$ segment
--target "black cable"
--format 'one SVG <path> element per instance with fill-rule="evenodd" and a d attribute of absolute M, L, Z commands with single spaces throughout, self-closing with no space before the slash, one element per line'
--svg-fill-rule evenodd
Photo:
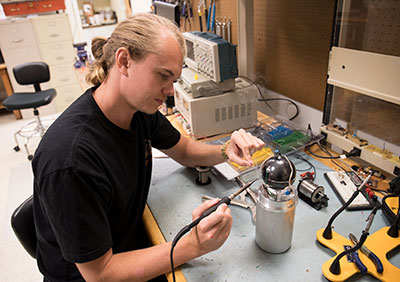
<path fill-rule="evenodd" d="M 230 197 L 223 197 L 218 203 L 213 206 L 209 208 L 198 218 L 192 222 L 181 229 L 175 237 L 172 242 L 170 256 L 171 266 L 171 270 L 173 277 L 173 281 L 175 282 L 175 276 L 173 260 L 173 252 L 174 248 L 178 241 L 182 237 L 194 227 L 198 225 L 198 224 L 201 220 L 209 215 L 217 209 L 220 205 L 225 203 L 225 204 L 229 205 L 231 200 Z M 243 186 L 245 188 L 250 186 L 255 180 L 253 180 L 250 184 L 250 182 Z"/>
<path fill-rule="evenodd" d="M 319 143 L 317 143 L 317 144 L 321 150 L 327 154 L 331 157 L 332 157 L 332 155 L 327 149 L 326 147 Z M 342 165 L 338 163 L 333 159 L 330 160 L 337 166 L 344 171 L 348 171 L 347 169 L 342 166 Z M 346 165 L 340 158 L 338 160 L 342 162 L 342 163 Z"/>
<path fill-rule="evenodd" d="M 345 171 L 347 171 L 344 167 L 335 161 L 332 157 L 333 157 L 331 153 L 323 146 L 318 142 L 315 142 L 308 146 L 309 147 L 310 147 L 315 144 L 317 144 L 321 150 L 327 154 L 330 158 L 333 163 L 340 168 Z M 310 137 L 310 140 L 313 140 L 314 137 L 313 134 L 310 123 L 309 125 L 308 123 L 307 133 Z M 312 155 L 317 156 L 311 152 L 309 148 L 308 149 L 309 151 Z"/>
<path fill-rule="evenodd" d="M 173 277 L 173 281 L 175 282 L 175 277 L 173 259 L 173 251 L 175 246 L 180 238 L 188 232 L 194 227 L 197 226 L 200 221 L 215 211 L 216 211 L 219 206 L 223 204 L 229 205 L 232 199 L 233 199 L 246 189 L 252 185 L 257 179 L 253 179 L 253 180 L 246 183 L 241 186 L 240 189 L 235 192 L 229 196 L 226 196 L 221 199 L 218 203 L 210 207 L 203 212 L 201 216 L 192 222 L 181 229 L 175 237 L 172 242 L 171 247 L 170 257 L 171 265 L 171 270 Z"/>
<path fill-rule="evenodd" d="M 331 226 L 333 222 L 340 213 L 347 208 L 358 195 L 361 191 L 359 189 L 355 191 L 354 191 L 352 195 L 346 203 L 335 212 L 329 220 L 327 225 L 323 233 L 323 237 L 326 239 L 332 239 L 332 230 Z"/>
<path fill-rule="evenodd" d="M 363 245 L 367 238 L 368 234 L 365 234 L 363 233 L 360 239 L 357 244 L 352 247 L 348 249 L 347 249 L 338 255 L 332 263 L 329 269 L 331 273 L 338 275 L 341 273 L 340 267 L 340 263 L 339 262 L 342 257 L 350 253 L 356 252 Z"/>
<path fill-rule="evenodd" d="M 193 227 L 190 225 L 188 225 L 186 226 L 180 230 L 173 240 L 172 242 L 170 254 L 171 272 L 172 272 L 173 280 L 174 282 L 176 281 L 174 268 L 173 257 L 173 251 L 175 246 L 180 238 L 189 231 Z"/>
<path fill-rule="evenodd" d="M 333 159 L 330 160 L 337 166 L 344 171 L 349 171 Z"/>
<path fill-rule="evenodd" d="M 329 154 L 331 156 L 326 157 L 328 156 L 323 156 L 317 155 L 311 151 L 310 147 L 315 144 L 316 144 L 320 146 L 318 142 L 316 142 L 312 144 L 306 147 L 306 148 L 310 154 L 318 158 L 327 159 L 338 159 L 341 157 L 339 156 L 333 156 Z"/>
<path fill-rule="evenodd" d="M 387 234 L 393 238 L 397 238 L 399 237 L 399 233 L 398 228 L 400 221 L 400 196 L 398 196 L 398 209 L 397 214 L 394 221 L 393 222 L 391 226 L 387 232 Z"/>
<path fill-rule="evenodd" d="M 295 115 L 288 119 L 291 120 L 292 120 L 296 118 L 299 114 L 299 109 L 298 105 L 291 100 L 286 98 L 264 98 L 262 94 L 263 99 L 258 99 L 258 101 L 263 101 L 268 105 L 267 101 L 276 101 L 280 100 L 289 102 L 296 107 L 296 111 Z M 269 107 L 271 108 L 270 105 Z"/>
<path fill-rule="evenodd" d="M 305 158 L 300 155 L 296 154 L 296 158 L 301 160 L 309 164 L 310 167 L 306 169 L 302 169 L 304 170 L 296 169 L 299 171 L 307 171 L 311 169 L 313 169 L 314 173 L 314 181 L 317 175 L 316 169 L 314 165 L 309 161 L 305 159 Z"/>
<path fill-rule="evenodd" d="M 327 148 L 318 142 L 317 144 L 321 150 L 331 157 L 333 157 L 331 153 L 327 150 Z M 333 163 L 344 171 L 347 171 L 343 166 L 338 163 L 333 159 L 330 160 L 333 162 Z"/>
<path fill-rule="evenodd" d="M 340 267 L 340 263 L 339 262 L 342 257 L 349 253 L 351 253 L 356 251 L 361 248 L 362 244 L 363 245 L 367 238 L 369 234 L 369 230 L 372 223 L 374 217 L 378 209 L 380 208 L 379 205 L 375 205 L 369 216 L 367 220 L 368 222 L 366 227 L 362 232 L 361 238 L 360 239 L 358 243 L 351 248 L 344 251 L 338 255 L 332 263 L 329 269 L 332 273 L 337 275 L 341 273 Z"/>
<path fill-rule="evenodd" d="M 361 185 L 355 190 L 351 196 L 347 201 L 347 202 L 342 205 L 332 216 L 329 220 L 327 225 L 323 232 L 323 238 L 328 239 L 332 239 L 332 224 L 336 217 L 345 209 L 349 206 L 358 195 L 361 191 L 365 185 L 369 180 L 372 175 L 371 173 L 370 173 Z"/>
<path fill-rule="evenodd" d="M 291 120 L 292 120 L 296 118 L 299 114 L 299 109 L 298 105 L 291 100 L 286 98 L 265 98 L 261 90 L 257 84 L 249 78 L 244 76 L 239 76 L 239 78 L 243 78 L 249 81 L 254 85 L 255 85 L 262 99 L 256 99 L 259 101 L 263 101 L 274 113 L 278 115 L 278 113 L 266 102 L 269 101 L 274 101 L 281 100 L 289 102 L 296 107 L 296 111 L 295 115 L 288 119 Z"/>

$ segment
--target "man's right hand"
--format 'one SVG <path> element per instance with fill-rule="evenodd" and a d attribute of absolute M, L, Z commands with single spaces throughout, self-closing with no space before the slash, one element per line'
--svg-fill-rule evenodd
<path fill-rule="evenodd" d="M 221 247 L 229 236 L 232 225 L 232 218 L 230 210 L 226 204 L 223 204 L 218 207 L 216 211 L 212 213 L 208 216 L 202 219 L 196 227 L 194 227 L 189 235 L 192 242 L 198 249 L 200 254 L 204 254 L 215 250 Z M 196 208 L 192 213 L 192 219 L 193 221 L 202 215 L 202 213 L 210 207 L 218 203 L 219 199 L 214 199 L 212 200 L 206 201 Z"/>
<path fill-rule="evenodd" d="M 86 281 L 113 281 L 115 280 L 146 281 L 162 274 L 170 271 L 170 260 L 171 242 L 162 244 L 143 249 L 114 254 L 111 248 L 102 256 L 92 261 L 76 264 L 80 272 Z M 207 253 L 215 250 L 222 246 L 228 237 L 232 226 L 232 218 L 230 210 L 226 204 L 222 204 L 213 213 L 201 220 L 197 226 L 193 228 L 189 234 L 178 241 L 177 245 L 174 252 L 174 265 L 178 266 L 190 260 Z M 205 202 L 194 210 L 192 213 L 193 220 L 197 219 L 208 208 L 218 203 L 218 199 L 214 199 Z"/>

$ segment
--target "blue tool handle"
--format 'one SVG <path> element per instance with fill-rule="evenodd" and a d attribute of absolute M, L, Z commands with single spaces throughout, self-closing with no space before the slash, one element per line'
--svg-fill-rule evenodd
<path fill-rule="evenodd" d="M 193 10 L 191 5 L 189 5 L 189 17 L 192 18 L 193 16 Z"/>
<path fill-rule="evenodd" d="M 378 273 L 382 273 L 383 271 L 383 266 L 380 260 L 374 253 L 370 252 L 368 256 L 373 262 L 375 265 Z"/>
<path fill-rule="evenodd" d="M 209 9 L 207 17 L 207 31 L 211 30 L 210 29 L 210 20 L 211 14 L 212 4 L 210 3 Z"/>
<path fill-rule="evenodd" d="M 214 1 L 213 7 L 213 11 L 212 22 L 211 31 L 214 31 L 215 17 L 215 3 Z"/>
<path fill-rule="evenodd" d="M 362 273 L 366 273 L 368 269 L 367 268 L 362 262 L 359 257 L 357 251 L 356 251 L 352 253 L 353 258 L 353 262 L 355 263 L 357 267 L 360 271 Z"/>
<path fill-rule="evenodd" d="M 186 9 L 186 0 L 183 4 L 181 12 L 181 17 L 186 17 L 187 12 Z"/>

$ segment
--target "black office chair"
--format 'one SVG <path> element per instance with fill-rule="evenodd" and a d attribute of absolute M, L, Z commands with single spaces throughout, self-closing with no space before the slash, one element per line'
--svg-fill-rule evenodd
<path fill-rule="evenodd" d="M 14 93 L 3 101 L 3 105 L 9 110 L 17 110 L 33 108 L 33 112 L 35 116 L 35 121 L 31 122 L 24 126 L 13 135 L 16 143 L 14 150 L 19 151 L 20 149 L 17 137 L 18 135 L 26 139 L 25 140 L 24 144 L 29 160 L 32 160 L 33 156 L 29 151 L 27 144 L 32 137 L 37 136 L 43 137 L 47 127 L 42 124 L 37 108 L 48 104 L 56 97 L 56 92 L 53 88 L 41 91 L 40 83 L 46 82 L 50 80 L 50 74 L 48 65 L 43 62 L 31 62 L 29 63 L 25 63 L 14 67 L 13 70 L 14 76 L 17 82 L 22 85 L 34 85 L 35 92 L 26 92 Z M 31 128 L 33 124 L 35 127 Z"/>
<path fill-rule="evenodd" d="M 32 257 L 36 259 L 37 240 L 34 222 L 33 211 L 33 196 L 31 196 L 21 204 L 13 213 L 11 217 L 11 225 L 16 236 L 24 248 Z"/>

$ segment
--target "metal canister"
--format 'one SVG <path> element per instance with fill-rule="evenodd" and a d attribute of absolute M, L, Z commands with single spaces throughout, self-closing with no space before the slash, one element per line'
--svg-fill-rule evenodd
<path fill-rule="evenodd" d="M 292 237 L 294 226 L 295 210 L 298 200 L 297 191 L 293 186 L 289 186 L 285 189 L 278 192 L 280 195 L 269 193 L 262 184 L 258 192 L 258 196 L 256 206 L 256 242 L 258 246 L 267 252 L 274 253 L 281 253 L 286 251 L 291 247 Z"/>
<path fill-rule="evenodd" d="M 292 184 L 295 178 L 296 170 L 292 162 L 284 155 L 277 153 L 264 161 L 260 168 L 260 175 L 262 182 L 258 192 L 258 197 L 256 203 L 256 242 L 259 247 L 268 252 L 273 253 L 281 253 L 286 251 L 290 248 L 291 244 L 294 225 L 295 210 L 298 200 L 297 190 Z"/>

